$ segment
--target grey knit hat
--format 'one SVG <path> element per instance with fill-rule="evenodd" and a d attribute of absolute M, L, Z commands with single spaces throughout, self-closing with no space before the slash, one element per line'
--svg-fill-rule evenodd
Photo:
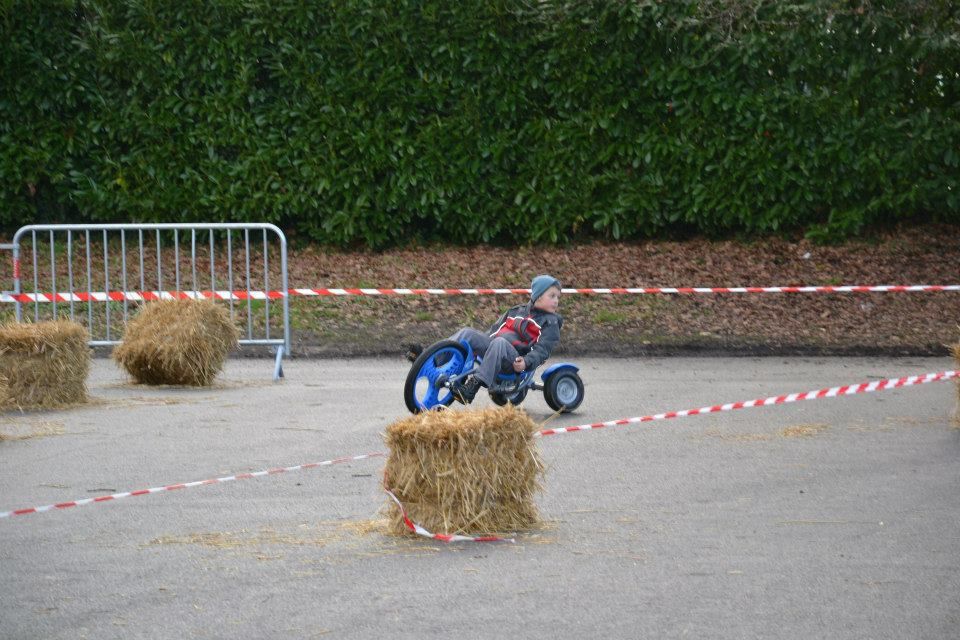
<path fill-rule="evenodd" d="M 555 277 L 548 275 L 538 275 L 531 281 L 531 290 L 530 305 L 534 304 L 538 298 L 550 288 L 550 287 L 555 286 L 558 288 L 562 288 L 561 283 Z"/>

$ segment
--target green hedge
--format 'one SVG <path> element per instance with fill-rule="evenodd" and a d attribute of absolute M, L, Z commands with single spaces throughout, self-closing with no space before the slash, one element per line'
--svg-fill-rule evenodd
<path fill-rule="evenodd" d="M 681 231 L 714 234 L 803 230 L 825 240 L 854 234 L 871 225 L 917 217 L 960 223 L 960 19 L 950 0 L 880 1 L 654 0 L 461 0 L 156 0 L 0 0 L 0 226 L 9 229 L 29 222 L 126 221 L 270 221 L 301 238 L 347 246 L 383 247 L 419 238 L 457 242 L 559 243 L 573 236 L 633 238 Z"/>

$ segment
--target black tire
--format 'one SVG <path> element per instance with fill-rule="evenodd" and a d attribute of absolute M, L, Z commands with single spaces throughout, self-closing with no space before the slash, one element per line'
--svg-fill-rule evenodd
<path fill-rule="evenodd" d="M 509 403 L 517 406 L 521 404 L 525 398 L 529 388 L 525 387 L 514 393 L 507 395 L 495 392 L 489 394 L 491 399 L 497 406 L 504 406 Z"/>
<path fill-rule="evenodd" d="M 404 399 L 408 410 L 415 414 L 439 406 L 449 406 L 455 399 L 449 389 L 438 385 L 438 380 L 449 378 L 461 373 L 473 363 L 466 363 L 467 349 L 458 342 L 450 340 L 442 340 L 428 347 L 415 359 L 408 373 L 404 387 Z"/>
<path fill-rule="evenodd" d="M 564 370 L 553 374 L 548 379 L 544 388 L 544 396 L 547 403 L 553 410 L 565 413 L 571 412 L 578 408 L 584 399 L 584 386 L 580 377 L 575 371 Z"/>

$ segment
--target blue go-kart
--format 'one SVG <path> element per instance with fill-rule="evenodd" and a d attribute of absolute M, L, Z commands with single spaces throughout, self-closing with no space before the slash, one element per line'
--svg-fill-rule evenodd
<path fill-rule="evenodd" d="M 407 408 L 414 414 L 441 406 L 449 406 L 455 399 L 453 388 L 474 373 L 481 359 L 465 341 L 441 340 L 424 349 L 414 360 L 405 382 L 404 397 Z M 542 384 L 535 382 L 534 369 L 518 373 L 502 373 L 488 391 L 493 402 L 500 406 L 508 404 L 520 405 L 529 390 L 542 390 L 547 403 L 554 411 L 571 412 L 582 403 L 584 396 L 584 385 L 578 373 L 579 367 L 569 363 L 557 363 L 548 367 L 540 376 Z"/>

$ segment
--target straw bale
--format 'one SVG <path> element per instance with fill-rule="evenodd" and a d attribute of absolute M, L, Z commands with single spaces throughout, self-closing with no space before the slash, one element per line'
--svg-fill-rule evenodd
<path fill-rule="evenodd" d="M 210 301 L 186 299 L 154 302 L 144 305 L 139 312 L 127 325 L 123 341 L 113 352 L 113 358 L 139 383 L 154 385 L 164 384 L 198 386 L 208 386 L 222 369 L 226 356 L 237 344 L 239 333 L 226 310 Z"/>
<path fill-rule="evenodd" d="M 384 472 L 384 484 L 403 504 L 410 518 L 432 532 L 468 534 L 507 532 L 528 529 L 539 522 L 539 515 L 532 496 L 540 489 L 544 468 L 532 436 L 539 428 L 522 409 L 509 405 L 503 407 L 460 411 L 445 410 L 424 412 L 399 420 L 388 427 L 384 436 L 389 452 Z M 407 534 L 400 511 L 391 500 L 386 507 L 390 533 Z"/>
<path fill-rule="evenodd" d="M 61 320 L 37 323 L 25 323 L 11 322 L 0 326 L 0 409 L 52 409 L 87 402 L 86 381 L 90 366 L 89 334 L 83 326 L 71 321 Z"/>
<path fill-rule="evenodd" d="M 956 378 L 957 398 L 957 403 L 954 414 L 954 424 L 958 427 L 960 427 L 960 378 Z M 951 346 L 951 351 L 953 356 L 957 363 L 957 368 L 960 369 L 960 343 Z"/>

